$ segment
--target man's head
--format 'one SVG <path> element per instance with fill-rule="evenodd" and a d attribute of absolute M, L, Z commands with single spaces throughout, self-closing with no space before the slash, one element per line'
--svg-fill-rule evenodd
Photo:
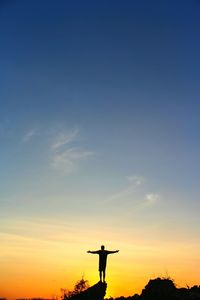
<path fill-rule="evenodd" d="M 105 246 L 103 244 L 101 247 L 101 250 L 104 250 L 105 248 Z"/>

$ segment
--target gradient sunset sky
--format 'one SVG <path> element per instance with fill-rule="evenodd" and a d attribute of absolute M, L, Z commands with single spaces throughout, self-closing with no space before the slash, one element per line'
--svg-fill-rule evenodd
<path fill-rule="evenodd" d="M 86 254 L 86 250 L 98 250 L 103 243 L 110 250 L 121 250 L 118 254 L 110 255 L 107 268 L 108 296 L 132 295 L 140 292 L 150 278 L 170 275 L 178 286 L 200 284 L 200 137 L 200 2 L 196 0 L 151 0 L 90 0 L 54 0 L 2 1 L 0 3 L 0 167 L 0 297 L 53 297 L 60 294 L 60 288 L 71 288 L 83 275 L 92 285 L 98 281 L 98 256 Z"/>

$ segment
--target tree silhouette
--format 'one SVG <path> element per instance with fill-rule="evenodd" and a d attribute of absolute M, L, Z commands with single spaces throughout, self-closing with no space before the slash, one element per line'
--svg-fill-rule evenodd
<path fill-rule="evenodd" d="M 70 291 L 69 289 L 69 291 L 66 289 L 61 288 L 61 292 L 62 294 L 61 299 L 66 300 L 72 298 L 74 296 L 79 294 L 89 288 L 89 284 L 87 279 L 86 281 L 83 277 L 78 281 L 77 281 L 74 287 L 74 290 Z"/>

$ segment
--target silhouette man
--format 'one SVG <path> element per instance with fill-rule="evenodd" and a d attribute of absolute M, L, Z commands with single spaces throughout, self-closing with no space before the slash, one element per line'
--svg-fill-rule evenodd
<path fill-rule="evenodd" d="M 99 273 L 101 283 L 102 281 L 102 273 L 103 275 L 103 282 L 105 282 L 105 273 L 106 275 L 105 271 L 106 269 L 107 255 L 110 254 L 111 254 L 119 252 L 119 250 L 113 251 L 111 251 L 105 250 L 105 248 L 103 244 L 101 247 L 101 250 L 93 251 L 87 251 L 87 253 L 96 254 L 100 255 L 99 256 Z"/>

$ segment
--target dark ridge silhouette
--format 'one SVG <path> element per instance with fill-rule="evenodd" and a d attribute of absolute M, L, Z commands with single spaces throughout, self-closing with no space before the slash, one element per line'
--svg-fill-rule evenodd
<path fill-rule="evenodd" d="M 200 286 L 194 286 L 190 288 L 178 288 L 177 289 L 172 279 L 167 278 L 155 278 L 157 279 L 150 280 L 143 290 L 142 291 L 141 295 L 136 294 L 132 296 L 128 297 L 120 297 L 114 299 L 116 300 L 200 300 Z M 107 299 L 110 300 L 112 299 Z"/>
<path fill-rule="evenodd" d="M 34 297 L 32 298 L 17 298 L 14 300 L 55 300 L 55 298 L 48 298 L 38 297 Z M 6 297 L 5 300 L 7 300 Z"/>
<path fill-rule="evenodd" d="M 190 288 L 181 288 L 177 289 L 177 299 L 182 300 L 200 300 L 200 286 L 194 285 L 196 286 L 194 286 Z"/>
<path fill-rule="evenodd" d="M 109 297 L 108 299 L 104 299 L 106 292 L 107 287 L 107 283 L 99 282 L 96 284 L 83 290 L 79 289 L 80 292 L 74 291 L 68 293 L 60 298 L 63 300 L 200 300 L 200 286 L 196 285 L 190 288 L 189 287 L 185 288 L 177 288 L 172 280 L 168 278 L 157 278 L 155 279 L 151 279 L 142 291 L 141 295 L 136 294 L 132 296 L 125 297 L 123 296 L 115 298 Z M 52 299 L 46 299 L 37 297 L 39 298 L 19 298 L 16 300 L 54 300 Z M 87 285 L 84 285 L 86 281 L 83 279 L 77 282 L 77 285 L 81 283 L 83 288 Z M 6 300 L 6 298 L 1 298 L 0 296 L 0 300 Z"/>
<path fill-rule="evenodd" d="M 65 297 L 62 299 L 67 300 L 67 299 L 74 300 L 103 300 L 105 296 L 106 293 L 107 283 L 103 282 L 98 282 L 98 283 L 77 294 L 69 297 Z"/>
<path fill-rule="evenodd" d="M 168 299 L 172 300 L 176 299 L 176 288 L 172 280 L 170 279 L 166 279 L 156 278 L 158 279 L 150 280 L 148 283 L 142 291 L 141 295 L 141 299 L 148 300 L 152 300 L 150 299 L 157 300 L 168 300 Z"/>

